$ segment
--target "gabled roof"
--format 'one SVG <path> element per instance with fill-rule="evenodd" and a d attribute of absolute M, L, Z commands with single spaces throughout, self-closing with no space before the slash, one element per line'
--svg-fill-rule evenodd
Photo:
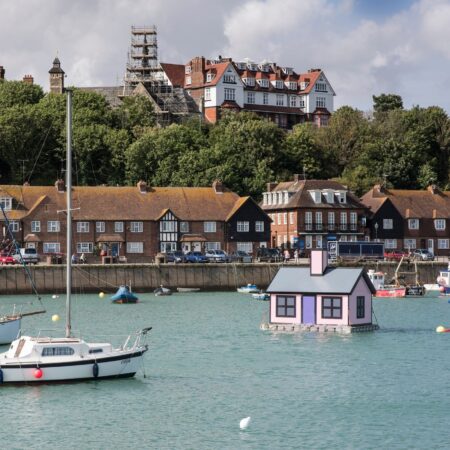
<path fill-rule="evenodd" d="M 185 66 L 181 64 L 160 63 L 161 68 L 163 69 L 166 75 L 172 84 L 174 86 L 183 87 L 185 79 Z"/>
<path fill-rule="evenodd" d="M 346 295 L 351 294 L 356 285 L 362 276 L 371 292 L 375 293 L 374 288 L 363 268 L 352 268 L 340 267 L 332 268 L 328 267 L 325 271 L 323 275 L 310 275 L 310 267 L 281 267 L 267 289 L 268 293 L 303 293 L 326 294 L 339 294 Z"/>
<path fill-rule="evenodd" d="M 229 66 L 234 67 L 230 62 L 222 62 L 224 63 L 210 64 L 206 65 L 205 69 L 205 73 L 206 73 L 210 72 L 215 74 L 214 78 L 209 82 L 204 82 L 204 86 L 208 87 L 217 85 L 217 84 L 221 79 L 225 72 Z"/>

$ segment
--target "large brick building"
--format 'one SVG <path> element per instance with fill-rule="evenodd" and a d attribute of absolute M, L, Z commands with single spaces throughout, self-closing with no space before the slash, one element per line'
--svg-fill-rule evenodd
<path fill-rule="evenodd" d="M 73 187 L 73 252 L 86 254 L 89 261 L 100 261 L 99 250 L 106 250 L 110 255 L 119 257 L 130 262 L 150 262 L 157 253 L 178 250 L 204 251 L 210 249 L 223 249 L 229 252 L 239 250 L 252 251 L 262 245 L 266 246 L 270 236 L 270 218 L 250 197 L 240 197 L 217 181 L 210 187 L 195 188 L 177 187 L 151 187 L 140 181 L 136 187 Z M 4 207 L 16 240 L 22 246 L 36 248 L 42 255 L 66 252 L 66 231 L 64 213 L 66 199 L 64 182 L 60 180 L 53 186 L 0 186 L 0 203 Z M 1 239 L 7 238 L 4 218 L 2 217 Z"/>

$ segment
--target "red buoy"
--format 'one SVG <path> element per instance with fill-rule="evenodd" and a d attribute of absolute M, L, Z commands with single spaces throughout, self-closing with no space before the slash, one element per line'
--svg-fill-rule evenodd
<path fill-rule="evenodd" d="M 37 368 L 34 372 L 34 376 L 36 379 L 40 379 L 42 377 L 43 373 L 41 369 L 39 368 Z"/>

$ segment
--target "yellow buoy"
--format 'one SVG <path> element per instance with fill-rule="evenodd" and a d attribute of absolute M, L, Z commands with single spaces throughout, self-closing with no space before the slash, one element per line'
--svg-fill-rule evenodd
<path fill-rule="evenodd" d="M 438 333 L 441 333 L 445 331 L 445 327 L 443 326 L 438 326 L 436 329 L 437 334 Z"/>
<path fill-rule="evenodd" d="M 100 292 L 99 295 L 100 298 L 102 298 L 106 295 L 105 294 L 104 292 Z"/>
<path fill-rule="evenodd" d="M 60 316 L 58 314 L 54 314 L 52 317 L 52 321 L 55 322 L 56 322 L 60 320 Z"/>

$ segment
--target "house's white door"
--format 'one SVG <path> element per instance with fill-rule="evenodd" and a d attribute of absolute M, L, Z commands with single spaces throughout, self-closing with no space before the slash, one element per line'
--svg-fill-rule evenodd
<path fill-rule="evenodd" d="M 201 250 L 201 243 L 199 242 L 194 242 L 193 245 L 193 251 L 197 251 L 200 252 Z"/>
<path fill-rule="evenodd" d="M 434 255 L 434 240 L 432 239 L 428 239 L 428 251 Z"/>

